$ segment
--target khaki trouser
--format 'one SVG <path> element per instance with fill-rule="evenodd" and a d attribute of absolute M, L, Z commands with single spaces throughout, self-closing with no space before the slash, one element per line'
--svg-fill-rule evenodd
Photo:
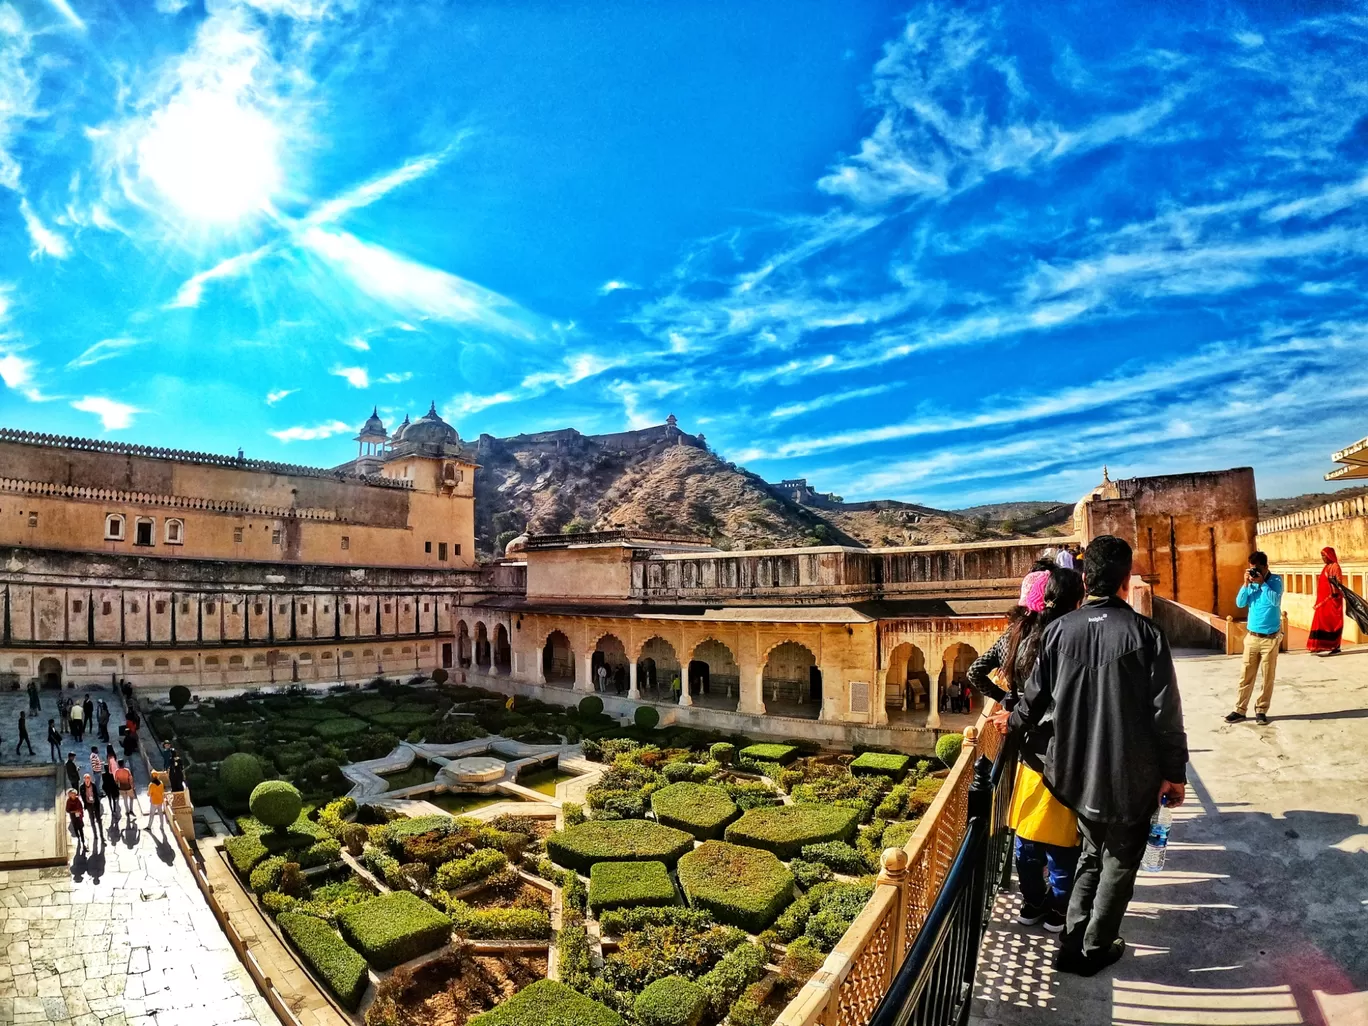
<path fill-rule="evenodd" d="M 1236 708 L 1239 713 L 1246 713 L 1253 690 L 1256 675 L 1261 676 L 1261 690 L 1255 705 L 1255 713 L 1268 713 L 1274 686 L 1274 680 L 1281 635 L 1269 638 L 1247 633 L 1244 642 L 1242 671 Z"/>

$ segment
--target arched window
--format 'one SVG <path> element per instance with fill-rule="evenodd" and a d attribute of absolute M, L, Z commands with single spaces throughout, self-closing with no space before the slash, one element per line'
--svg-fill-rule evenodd
<path fill-rule="evenodd" d="M 154 530 L 154 519 L 149 517 L 139 517 L 136 522 L 135 527 L 136 532 L 134 541 L 134 545 L 145 546 L 152 546 L 154 542 L 153 534 Z"/>
<path fill-rule="evenodd" d="M 124 540 L 126 536 L 125 516 L 118 514 L 107 514 L 105 521 L 105 540 L 120 541 Z"/>
<path fill-rule="evenodd" d="M 165 540 L 167 544 L 178 545 L 183 544 L 184 540 L 184 526 L 183 521 L 176 519 L 167 519 L 165 522 Z"/>

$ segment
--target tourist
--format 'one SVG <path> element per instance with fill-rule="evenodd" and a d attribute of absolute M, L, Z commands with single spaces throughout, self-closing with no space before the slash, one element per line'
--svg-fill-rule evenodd
<path fill-rule="evenodd" d="M 169 740 L 164 740 L 161 746 L 160 753 L 164 769 L 168 771 L 175 756 L 174 748 Z"/>
<path fill-rule="evenodd" d="M 67 700 L 59 696 L 58 703 L 58 707 L 61 724 L 62 733 L 70 733 L 71 726 L 69 716 L 70 710 L 70 706 Z"/>
<path fill-rule="evenodd" d="M 1324 564 L 1317 580 L 1315 602 L 1312 621 L 1306 648 L 1323 656 L 1340 654 L 1344 619 L 1344 600 L 1341 593 L 1343 577 L 1335 549 L 1327 546 L 1320 551 Z"/>
<path fill-rule="evenodd" d="M 40 711 L 40 701 L 38 685 L 36 681 L 31 680 L 27 687 L 30 713 L 36 713 Z"/>
<path fill-rule="evenodd" d="M 49 722 L 47 739 L 50 747 L 50 756 L 52 762 L 60 762 L 62 738 L 60 732 L 57 730 L 54 719 L 49 718 Z"/>
<path fill-rule="evenodd" d="M 105 760 L 107 765 L 117 765 L 118 761 L 115 747 L 111 744 L 107 744 Z"/>
<path fill-rule="evenodd" d="M 102 837 L 103 832 L 101 798 L 97 777 L 87 774 L 83 779 L 80 795 L 85 812 L 90 817 L 92 824 L 92 840 Z"/>
<path fill-rule="evenodd" d="M 179 756 L 177 754 L 173 759 L 169 772 L 170 788 L 171 792 L 182 792 L 184 789 L 184 774 L 183 765 Z"/>
<path fill-rule="evenodd" d="M 148 788 L 149 806 L 149 817 L 148 821 L 149 827 L 154 818 L 160 817 L 164 828 L 165 822 L 164 806 L 165 792 L 165 785 L 160 771 L 153 771 Z"/>
<path fill-rule="evenodd" d="M 21 747 L 27 745 L 30 756 L 34 754 L 28 730 L 26 713 L 22 710 L 18 713 L 18 740 L 16 744 L 16 756 L 20 754 Z"/>
<path fill-rule="evenodd" d="M 118 766 L 114 773 L 114 778 L 122 804 L 124 812 L 131 818 L 135 810 L 135 793 L 133 776 L 127 763 Z"/>
<path fill-rule="evenodd" d="M 84 698 L 82 705 L 83 713 L 83 729 L 91 729 L 94 722 L 94 702 L 88 693 Z"/>
<path fill-rule="evenodd" d="M 83 741 L 84 721 L 84 708 L 82 704 L 72 700 L 69 716 L 72 737 L 77 741 Z"/>
<path fill-rule="evenodd" d="M 673 677 L 671 684 L 672 694 L 676 703 L 679 703 L 681 699 L 682 689 L 680 676 L 677 672 Z"/>
<path fill-rule="evenodd" d="M 70 787 L 74 789 L 78 788 L 80 783 L 80 770 L 76 760 L 76 754 L 73 752 L 68 754 L 63 767 Z"/>
<path fill-rule="evenodd" d="M 102 699 L 98 701 L 97 720 L 100 740 L 107 743 L 109 740 L 109 723 L 111 718 L 111 714 L 106 701 Z"/>
<path fill-rule="evenodd" d="M 101 777 L 102 791 L 110 806 L 112 822 L 117 823 L 118 817 L 118 808 L 117 801 L 118 787 L 115 777 L 115 771 L 118 766 L 117 760 L 110 758 L 105 764 Z"/>
<path fill-rule="evenodd" d="M 98 746 L 92 745 L 89 758 L 92 775 L 98 788 L 103 770 L 103 763 L 99 754 Z"/>
<path fill-rule="evenodd" d="M 1022 738 L 1008 826 L 1015 832 L 1015 857 L 1023 903 L 1016 920 L 1023 925 L 1043 924 L 1047 932 L 1062 933 L 1079 849 L 1076 815 L 1054 797 L 1044 783 L 1045 758 L 1053 731 L 1053 715 L 1047 711 L 1035 728 Z M 1084 596 L 1083 578 L 1076 571 L 1062 567 L 1050 572 L 1032 572 L 1023 580 L 1019 602 L 1008 614 L 1009 628 L 986 653 L 970 665 L 969 684 L 985 697 L 1003 705 L 994 721 L 1003 729 L 1035 664 L 1041 637 L 1048 624 L 1077 608 Z M 995 670 L 1000 678 L 1001 686 L 989 676 Z"/>
<path fill-rule="evenodd" d="M 1133 552 L 1124 540 L 1104 534 L 1091 541 L 1084 555 L 1087 600 L 1081 608 L 1056 620 L 1042 634 L 1035 668 L 1008 721 L 1012 732 L 1035 730 L 1049 712 L 1053 714 L 1054 736 L 1045 756 L 1043 780 L 1052 794 L 1076 813 L 1082 841 L 1062 944 L 1053 964 L 1058 971 L 1090 976 L 1121 958 L 1125 945 L 1118 934 L 1145 848 L 1152 815 L 1161 802 L 1173 808 L 1184 802 L 1188 752 L 1179 693 L 1168 643 L 1159 627 L 1128 605 Z"/>
<path fill-rule="evenodd" d="M 1075 558 L 1070 546 L 1066 544 L 1060 547 L 1055 557 L 1055 561 L 1058 566 L 1065 569 L 1074 569 L 1075 565 Z"/>
<path fill-rule="evenodd" d="M 76 788 L 72 787 L 68 792 L 65 809 L 69 817 L 70 832 L 77 837 L 81 848 L 85 848 L 84 817 L 83 805 Z"/>
<path fill-rule="evenodd" d="M 1281 603 L 1283 595 L 1283 582 L 1281 576 L 1270 571 L 1266 555 L 1259 550 L 1250 555 L 1243 585 L 1236 595 L 1236 606 L 1248 609 L 1241 676 L 1235 709 L 1225 717 L 1226 723 L 1244 722 L 1257 674 L 1262 681 L 1259 697 L 1255 703 L 1256 723 L 1265 724 L 1271 701 L 1282 627 Z"/>
<path fill-rule="evenodd" d="M 596 674 L 596 684 L 597 690 L 601 693 L 606 693 L 607 689 L 607 682 L 608 672 L 605 666 L 601 664 L 597 669 Z"/>

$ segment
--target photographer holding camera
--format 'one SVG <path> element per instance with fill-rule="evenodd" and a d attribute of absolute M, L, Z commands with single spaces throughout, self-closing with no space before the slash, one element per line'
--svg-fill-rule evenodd
<path fill-rule="evenodd" d="M 1283 593 L 1283 579 L 1269 570 L 1267 556 L 1261 551 L 1250 554 L 1244 582 L 1236 597 L 1236 606 L 1248 609 L 1247 632 L 1244 643 L 1242 672 L 1236 706 L 1225 718 L 1228 723 L 1244 722 L 1256 675 L 1261 675 L 1261 690 L 1255 705 L 1256 723 L 1265 724 L 1274 686 L 1274 678 L 1281 637 L 1281 604 Z"/>

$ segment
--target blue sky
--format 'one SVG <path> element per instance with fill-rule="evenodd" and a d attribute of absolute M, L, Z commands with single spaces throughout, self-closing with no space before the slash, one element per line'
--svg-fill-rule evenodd
<path fill-rule="evenodd" d="M 1322 489 L 1328 453 L 1368 433 L 1363 284 L 1368 261 L 1368 20 L 1348 3 L 897 5 L 792 0 L 770 3 L 379 3 L 362 0 L 0 0 L 0 424 L 331 466 L 354 454 L 353 434 L 374 404 L 392 422 L 436 404 L 465 437 L 573 426 L 590 433 L 661 422 L 670 411 L 723 455 L 773 479 L 800 476 L 848 498 L 899 497 L 948 506 L 1017 498 L 1073 499 L 1101 477 L 1255 465 L 1262 495 Z"/>

